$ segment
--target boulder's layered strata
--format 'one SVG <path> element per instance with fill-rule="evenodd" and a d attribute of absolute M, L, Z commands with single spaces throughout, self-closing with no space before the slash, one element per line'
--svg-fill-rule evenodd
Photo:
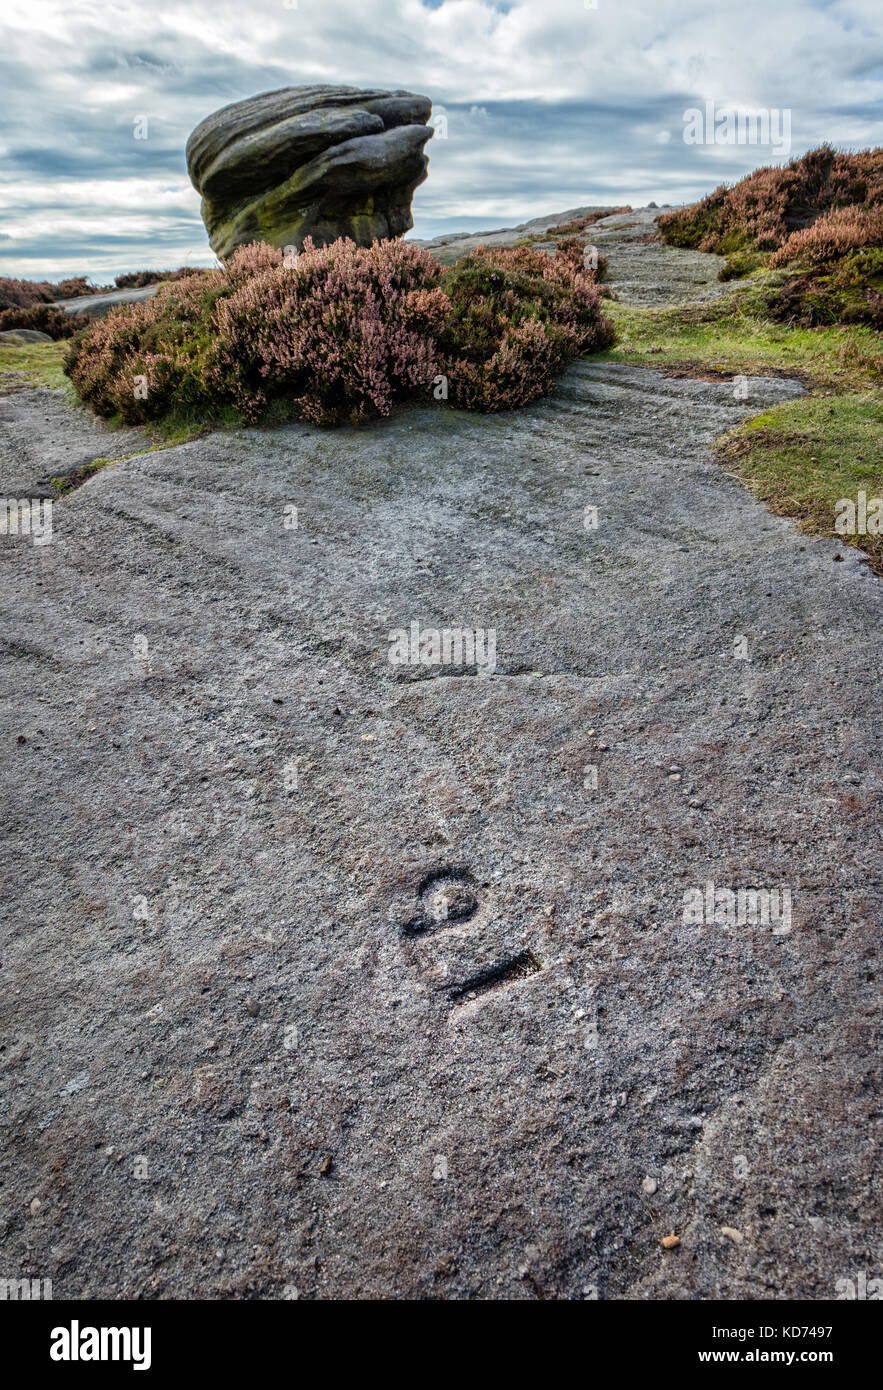
<path fill-rule="evenodd" d="M 240 245 L 261 239 L 277 246 L 301 246 L 308 235 L 321 246 L 345 234 L 364 246 L 378 239 L 400 235 L 412 227 L 411 200 L 415 188 L 425 179 L 428 161 L 423 148 L 433 132 L 426 123 L 431 111 L 430 99 L 411 93 L 321 85 L 286 88 L 229 105 L 200 122 L 189 138 L 186 152 L 190 179 L 202 196 L 202 213 L 213 249 L 219 257 L 227 257 Z"/>

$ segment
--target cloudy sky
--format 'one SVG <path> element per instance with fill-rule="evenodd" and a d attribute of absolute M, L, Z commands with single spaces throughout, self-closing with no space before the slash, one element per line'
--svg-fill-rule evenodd
<path fill-rule="evenodd" d="M 447 117 L 447 137 L 430 141 L 430 176 L 414 196 L 415 236 L 428 237 L 443 231 L 488 229 L 587 203 L 682 203 L 783 155 L 767 147 L 684 143 L 684 111 L 710 103 L 741 112 L 789 111 L 793 155 L 826 141 L 852 149 L 883 142 L 883 7 L 878 0 L 734 0 L 729 4 L 673 0 L 193 0 L 1 0 L 0 13 L 0 273 L 39 278 L 84 273 L 103 283 L 120 271 L 212 262 L 184 158 L 187 135 L 202 118 L 226 103 L 285 85 L 324 82 L 406 89 L 428 94 Z"/>

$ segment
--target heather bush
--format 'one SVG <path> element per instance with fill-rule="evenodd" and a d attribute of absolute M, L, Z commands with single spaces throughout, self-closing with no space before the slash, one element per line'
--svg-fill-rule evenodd
<path fill-rule="evenodd" d="M 834 209 L 818 219 L 809 227 L 791 234 L 768 261 L 771 268 L 798 261 L 812 267 L 822 267 L 856 250 L 883 245 L 883 204 L 866 209 L 853 205 Z"/>
<path fill-rule="evenodd" d="M 54 301 L 68 299 L 102 292 L 109 287 L 98 287 L 90 285 L 85 277 L 76 277 L 58 282 L 18 280 L 0 276 L 0 310 L 14 307 L 27 308 L 39 304 L 50 304 Z"/>
<path fill-rule="evenodd" d="M 724 185 L 697 203 L 657 217 L 657 224 L 666 242 L 727 255 L 747 249 L 776 251 L 792 233 L 807 227 L 828 211 L 857 204 L 871 206 L 883 203 L 883 149 L 873 149 L 851 154 L 823 146 L 783 165 L 761 168 L 731 187 Z"/>
<path fill-rule="evenodd" d="M 209 301 L 201 277 L 160 289 L 154 299 L 112 310 L 106 317 L 90 321 L 74 339 L 65 357 L 65 367 L 82 399 L 103 416 L 119 415 L 126 422 L 135 423 L 161 417 L 171 409 L 176 395 L 197 404 L 205 395 L 199 386 L 201 362 L 211 333 Z"/>
<path fill-rule="evenodd" d="M 557 241 L 556 256 L 560 256 L 565 258 L 574 271 L 584 271 L 594 277 L 597 284 L 606 279 L 609 268 L 609 262 L 607 257 L 601 253 L 597 253 L 597 265 L 593 268 L 586 266 L 585 257 L 588 244 L 582 241 L 577 237 L 568 237 Z"/>
<path fill-rule="evenodd" d="M 48 287 L 51 292 L 49 296 L 50 300 L 65 300 L 109 292 L 111 286 L 98 286 L 91 284 L 83 275 L 66 279 Z"/>
<path fill-rule="evenodd" d="M 24 328 L 45 332 L 55 340 L 71 337 L 79 326 L 70 315 L 53 306 L 53 302 L 101 292 L 101 287 L 90 286 L 85 277 L 74 277 L 58 282 L 17 280 L 0 276 L 0 331 Z"/>
<path fill-rule="evenodd" d="M 231 408 L 243 419 L 255 423 L 275 401 L 283 401 L 292 417 L 326 423 L 388 414 L 395 399 L 428 391 L 437 369 L 432 336 L 448 306 L 437 288 L 438 268 L 426 252 L 396 240 L 361 249 L 346 239 L 318 249 L 308 240 L 296 263 L 287 264 L 281 251 L 260 243 L 239 248 L 225 267 L 161 285 L 154 299 L 118 309 L 86 330 L 69 352 L 66 367 L 80 395 L 103 415 L 118 415 L 130 422 L 160 418 L 173 410 L 211 417 Z"/>
<path fill-rule="evenodd" d="M 865 324 L 877 329 L 883 328 L 883 205 L 865 208 L 854 206 L 834 209 L 816 220 L 811 226 L 793 233 L 769 259 L 770 269 L 791 265 L 799 272 L 767 296 L 767 311 L 774 320 L 810 327 L 834 324 Z"/>
<path fill-rule="evenodd" d="M 115 285 L 117 289 L 130 289 L 146 287 L 150 285 L 183 279 L 202 272 L 199 268 L 185 266 L 174 270 L 152 271 L 145 270 L 140 272 L 124 273 L 115 277 Z"/>
<path fill-rule="evenodd" d="M 402 241 L 383 241 L 363 249 L 345 238 L 321 249 L 309 242 L 290 264 L 281 251 L 261 243 L 239 248 L 225 266 L 161 284 L 152 300 L 119 308 L 85 328 L 72 343 L 65 365 L 77 391 L 98 413 L 134 423 L 176 415 L 206 420 L 232 410 L 243 421 L 257 422 L 271 411 L 322 424 L 388 415 L 397 400 L 428 398 L 438 375 L 447 376 L 451 400 L 471 408 L 493 410 L 521 404 L 543 393 L 569 358 L 612 342 L 612 326 L 600 316 L 595 280 L 569 248 L 554 258 L 524 249 L 478 251 L 444 272 L 427 251 Z"/>
<path fill-rule="evenodd" d="M 26 308 L 35 302 L 40 302 L 41 297 L 30 292 L 28 282 L 13 279 L 6 277 L 0 277 L 0 310 L 13 307 Z"/>
<path fill-rule="evenodd" d="M 281 253 L 263 245 L 240 248 L 230 263 L 241 279 L 233 293 L 217 305 L 218 336 L 210 367 L 210 379 L 219 390 L 231 391 L 231 403 L 246 419 L 258 419 L 270 395 L 285 395 L 298 418 L 326 424 L 349 418 L 356 423 L 373 415 L 388 415 L 395 400 L 426 392 L 438 370 L 433 337 L 448 308 L 437 286 L 437 268 L 427 253 L 402 241 L 383 241 L 362 249 L 346 238 L 319 249 L 308 239 L 294 269 L 286 268 Z"/>
<path fill-rule="evenodd" d="M 779 283 L 772 283 L 760 293 L 768 314 L 777 321 L 808 326 L 837 323 L 863 323 L 879 328 L 881 319 L 881 295 L 874 256 L 862 254 L 883 247 L 883 149 L 867 150 L 856 154 L 840 153 L 825 145 L 782 167 L 761 168 L 730 188 L 723 186 L 698 203 L 656 219 L 662 235 L 671 243 L 729 256 L 719 278 L 727 280 L 766 266 L 773 269 L 792 264 L 799 273 Z"/>
<path fill-rule="evenodd" d="M 451 304 L 451 314 L 438 342 L 453 403 L 470 409 L 492 411 L 518 407 L 547 393 L 566 363 L 582 353 L 601 350 L 613 344 L 614 326 L 601 315 L 596 276 L 582 266 L 583 244 L 576 240 L 559 248 L 554 258 L 526 247 L 477 249 L 446 270 L 442 284 Z"/>
<path fill-rule="evenodd" d="M 827 326 L 837 324 L 862 324 L 878 330 L 883 329 L 883 247 L 875 246 L 857 249 L 820 267 L 807 270 L 797 270 L 760 288 L 759 295 L 764 313 L 775 321 L 806 327 Z"/>
<path fill-rule="evenodd" d="M 19 329 L 30 329 L 42 332 L 57 340 L 71 337 L 78 329 L 74 318 L 63 310 L 44 303 L 37 303 L 27 308 L 11 307 L 0 311 L 0 331 Z"/>

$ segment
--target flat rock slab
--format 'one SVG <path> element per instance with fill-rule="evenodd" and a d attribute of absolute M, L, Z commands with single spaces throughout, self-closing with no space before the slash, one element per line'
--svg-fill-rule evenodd
<path fill-rule="evenodd" d="M 143 287 L 111 291 L 105 294 L 88 295 L 55 302 L 54 307 L 62 309 L 68 314 L 86 317 L 103 317 L 113 309 L 125 304 L 141 302 L 155 296 L 159 284 L 155 283 Z"/>
<path fill-rule="evenodd" d="M 50 479 L 69 477 L 97 459 L 118 459 L 151 447 L 151 440 L 138 428 L 111 429 L 88 409 L 74 405 L 63 391 L 22 386 L 15 384 L 14 395 L 0 396 L 0 493 L 5 497 L 23 498 L 55 495 Z"/>
<path fill-rule="evenodd" d="M 362 430 L 297 427 L 210 437 L 108 467 L 56 505 L 53 543 L 3 540 L 5 966 L 2 1140 L 5 1269 L 52 1279 L 55 1297 L 829 1298 L 839 1278 L 880 1271 L 879 1124 L 879 584 L 856 552 L 801 535 L 712 463 L 708 445 L 728 424 L 800 390 L 790 382 L 752 379 L 743 404 L 728 386 L 615 365 L 576 363 L 547 402 L 490 419 L 427 407 Z M 496 671 L 390 665 L 389 632 L 415 622 L 496 630 Z M 711 882 L 719 888 L 791 889 L 792 928 L 683 924 L 683 893 Z M 24 392 L 3 402 L 7 441 L 17 438 L 9 416 L 29 405 Z"/>
<path fill-rule="evenodd" d="M 611 216 L 588 229 L 584 236 L 610 259 L 609 283 L 620 299 L 629 304 L 660 307 L 686 302 L 699 303 L 720 297 L 730 286 L 717 278 L 726 261 L 726 257 L 667 245 L 659 239 L 655 220 L 661 209 L 641 208 L 630 213 Z"/>
<path fill-rule="evenodd" d="M 511 246 L 526 238 L 538 235 L 560 225 L 565 225 L 575 219 L 604 211 L 604 205 L 584 205 L 558 213 L 543 215 L 513 227 L 466 233 L 445 233 L 429 240 L 413 239 L 415 244 L 431 251 L 444 263 L 451 263 L 480 246 Z"/>
<path fill-rule="evenodd" d="M 686 302 L 702 302 L 721 296 L 729 287 L 717 278 L 726 258 L 710 254 L 666 245 L 659 239 L 655 220 L 662 209 L 646 207 L 601 218 L 578 235 L 587 245 L 594 244 L 609 260 L 608 283 L 618 298 L 629 304 L 660 307 Z M 417 242 L 444 264 L 451 264 L 480 246 L 510 246 L 601 210 L 598 206 L 588 205 L 533 219 L 514 228 L 467 234 L 445 234 L 431 240 Z M 555 238 L 547 242 L 531 242 L 534 248 L 555 252 Z"/>

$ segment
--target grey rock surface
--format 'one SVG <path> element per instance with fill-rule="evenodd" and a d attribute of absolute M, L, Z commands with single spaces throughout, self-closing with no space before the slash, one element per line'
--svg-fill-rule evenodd
<path fill-rule="evenodd" d="M 67 313 L 79 316 L 94 317 L 103 317 L 113 309 L 125 304 L 140 302 L 155 296 L 159 284 L 152 284 L 143 287 L 113 291 L 104 294 L 88 295 L 55 302 L 55 307 L 63 309 Z"/>
<path fill-rule="evenodd" d="M 423 148 L 433 132 L 427 124 L 431 110 L 430 99 L 405 91 L 388 92 L 344 86 L 314 85 L 286 88 L 235 103 L 212 114 L 196 127 L 186 145 L 190 178 L 202 198 L 202 212 L 212 247 L 218 256 L 226 259 L 237 246 L 261 239 L 277 246 L 301 246 L 308 235 L 320 246 L 346 235 L 361 245 L 400 235 L 413 225 L 410 208 L 413 191 L 426 177 L 427 161 Z"/>
<path fill-rule="evenodd" d="M 700 302 L 719 297 L 728 287 L 716 278 L 726 259 L 716 255 L 667 246 L 658 237 L 655 220 L 659 210 L 648 207 L 602 217 L 578 236 L 587 244 L 593 244 L 611 260 L 607 282 L 620 298 L 632 304 L 660 306 L 684 302 Z M 512 246 L 523 240 L 603 209 L 588 205 L 534 219 L 514 227 L 485 232 L 444 234 L 430 240 L 417 240 L 417 244 L 429 250 L 444 264 L 450 264 L 480 246 Z M 554 251 L 555 241 L 532 243 L 535 249 Z"/>
<path fill-rule="evenodd" d="M 611 270 L 609 282 L 620 298 L 631 304 L 660 307 L 681 302 L 702 302 L 722 296 L 729 287 L 717 277 L 727 258 L 707 253 L 669 246 L 659 240 L 655 221 L 658 211 L 648 207 L 602 220 L 587 231 L 586 236 L 602 253 L 610 256 Z"/>
<path fill-rule="evenodd" d="M 151 440 L 137 428 L 111 429 L 88 409 L 74 405 L 64 392 L 41 387 L 0 391 L 0 495 L 17 498 L 55 495 L 50 479 L 71 476 L 97 459 L 118 459 L 152 447 Z M 14 405 L 9 398 L 13 393 L 15 397 Z"/>
<path fill-rule="evenodd" d="M 55 504 L 52 544 L 0 537 L 3 780 L 2 1239 L 5 1275 L 50 1278 L 59 1297 L 826 1299 L 840 1279 L 881 1274 L 879 982 L 880 586 L 856 551 L 802 535 L 712 462 L 711 441 L 737 420 L 801 392 L 796 382 L 750 378 L 745 402 L 728 385 L 588 360 L 571 366 L 550 398 L 516 414 L 484 418 L 438 408 L 411 409 L 371 428 L 251 430 L 142 454 L 138 433 L 109 434 L 57 392 L 23 390 L 0 401 L 0 482 L 6 493 L 91 456 L 124 458 Z M 389 633 L 412 624 L 495 630 L 496 667 L 391 665 Z M 684 923 L 683 893 L 707 886 L 791 891 L 791 927 Z"/>
<path fill-rule="evenodd" d="M 23 329 L 0 331 L 0 343 L 10 347 L 28 343 L 53 342 L 52 336 L 37 330 Z"/>
<path fill-rule="evenodd" d="M 513 227 L 466 233 L 445 233 L 429 240 L 413 238 L 414 243 L 431 251 L 445 263 L 450 263 L 470 251 L 482 246 L 512 246 L 520 240 L 543 232 L 576 219 L 604 211 L 604 205 L 583 205 L 559 213 L 543 215 Z"/>

